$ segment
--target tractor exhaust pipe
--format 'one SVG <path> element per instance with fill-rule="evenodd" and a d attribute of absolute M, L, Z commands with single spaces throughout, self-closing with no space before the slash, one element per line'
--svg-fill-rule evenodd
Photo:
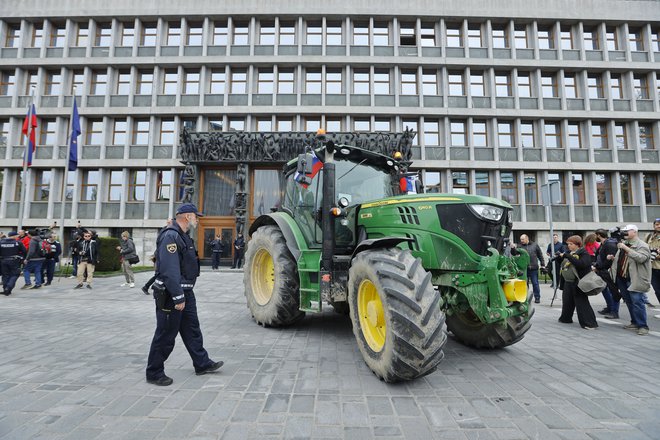
<path fill-rule="evenodd" d="M 331 214 L 331 210 L 334 206 L 336 197 L 335 192 L 335 172 L 334 155 L 335 147 L 333 141 L 328 141 L 326 144 L 325 158 L 323 168 L 323 190 L 322 213 L 322 233 L 323 239 L 322 244 L 321 267 L 322 272 L 329 274 L 333 271 L 333 258 L 335 247 L 335 217 Z"/>

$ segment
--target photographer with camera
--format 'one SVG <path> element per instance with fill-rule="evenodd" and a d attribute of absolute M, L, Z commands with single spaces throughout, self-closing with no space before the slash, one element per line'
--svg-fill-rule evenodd
<path fill-rule="evenodd" d="M 596 260 L 591 269 L 606 282 L 607 286 L 602 293 L 606 303 L 606 307 L 597 312 L 608 319 L 619 319 L 618 313 L 621 296 L 615 282 L 610 273 L 610 269 L 612 265 L 614 257 L 618 250 L 617 244 L 622 237 L 619 227 L 609 229 L 613 237 L 609 237 L 608 231 L 604 229 L 599 229 L 596 231 L 597 241 L 601 244 L 596 254 Z"/>
<path fill-rule="evenodd" d="M 83 233 L 83 239 L 79 245 L 79 261 L 77 271 L 77 277 L 78 283 L 73 289 L 81 289 L 86 278 L 88 289 L 92 289 L 92 283 L 94 270 L 99 261 L 98 244 L 93 238 L 93 231 L 88 230 Z"/>
<path fill-rule="evenodd" d="M 559 283 L 560 277 L 560 266 L 561 262 L 558 256 L 559 254 L 567 252 L 566 246 L 559 238 L 559 236 L 556 232 L 553 236 L 553 243 L 547 246 L 546 254 L 549 259 L 548 264 L 546 267 L 546 272 L 550 277 L 552 281 L 551 288 L 555 288 L 554 281 L 555 278 L 558 284 Z M 554 248 L 554 259 L 551 252 L 551 246 L 555 247 Z M 553 273 L 556 274 L 553 279 Z"/>
<path fill-rule="evenodd" d="M 654 231 L 647 236 L 646 241 L 650 248 L 652 261 L 652 269 L 651 284 L 659 303 L 660 303 L 660 218 L 656 218 L 653 224 Z M 660 318 L 660 315 L 656 315 L 655 318 Z"/>
<path fill-rule="evenodd" d="M 512 244 L 512 255 L 517 255 L 516 249 L 524 249 L 529 255 L 530 259 L 527 270 L 527 276 L 528 286 L 531 281 L 534 298 L 535 303 L 540 303 L 540 289 L 538 277 L 539 266 L 545 266 L 543 254 L 538 244 L 529 240 L 529 237 L 525 234 L 520 235 L 520 245 Z"/>
<path fill-rule="evenodd" d="M 623 229 L 624 241 L 617 243 L 618 252 L 612 259 L 612 272 L 616 279 L 617 286 L 629 310 L 631 318 L 631 323 L 623 328 L 637 331 L 637 334 L 643 336 L 649 333 L 647 322 L 646 308 L 643 296 L 650 288 L 651 272 L 651 254 L 649 246 L 638 237 L 638 229 L 636 225 L 630 224 Z"/>

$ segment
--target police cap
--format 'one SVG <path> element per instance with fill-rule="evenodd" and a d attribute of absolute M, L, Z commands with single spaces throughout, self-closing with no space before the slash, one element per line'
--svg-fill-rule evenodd
<path fill-rule="evenodd" d="M 9 237 L 13 237 L 18 235 L 19 234 L 15 231 L 11 231 L 7 233 L 8 238 Z"/>
<path fill-rule="evenodd" d="M 197 208 L 194 204 L 190 203 L 185 203 L 180 206 L 176 211 L 176 215 L 187 213 L 193 213 L 197 215 L 199 217 L 203 217 L 203 213 L 199 212 Z"/>

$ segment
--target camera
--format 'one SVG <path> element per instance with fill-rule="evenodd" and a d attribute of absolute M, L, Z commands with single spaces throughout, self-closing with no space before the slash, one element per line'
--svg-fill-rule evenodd
<path fill-rule="evenodd" d="M 609 229 L 610 237 L 616 239 L 618 243 L 619 242 L 627 238 L 627 233 L 621 230 L 620 226 L 616 226 Z"/>
<path fill-rule="evenodd" d="M 653 261 L 657 259 L 658 259 L 659 251 L 659 249 L 655 248 L 651 248 L 650 250 L 651 256 L 651 260 Z"/>

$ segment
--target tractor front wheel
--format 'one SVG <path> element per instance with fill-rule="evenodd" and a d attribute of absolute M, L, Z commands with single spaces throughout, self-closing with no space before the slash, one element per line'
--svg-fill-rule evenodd
<path fill-rule="evenodd" d="M 395 248 L 369 250 L 359 253 L 353 260 L 349 273 L 349 306 L 353 329 L 360 351 L 368 367 L 379 377 L 388 383 L 418 378 L 434 371 L 443 357 L 442 351 L 447 338 L 443 328 L 445 316 L 441 308 L 442 298 L 431 282 L 431 274 L 425 271 L 419 259 L 414 258 L 410 252 Z"/>
<path fill-rule="evenodd" d="M 299 280 L 296 263 L 286 245 L 283 233 L 275 226 L 270 225 L 259 228 L 254 233 L 247 247 L 244 275 L 245 294 L 248 306 L 256 322 L 265 326 L 281 326 L 291 324 L 304 317 L 304 312 L 299 310 Z"/>

